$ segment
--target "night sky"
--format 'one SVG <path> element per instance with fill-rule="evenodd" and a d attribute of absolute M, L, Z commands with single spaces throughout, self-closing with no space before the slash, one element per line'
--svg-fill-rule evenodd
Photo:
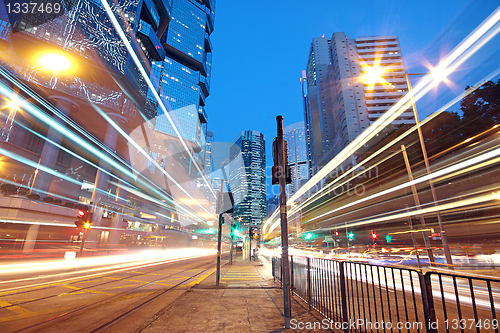
<path fill-rule="evenodd" d="M 407 71 L 411 73 L 427 72 L 429 64 L 434 65 L 455 47 L 497 8 L 499 1 L 465 1 L 461 0 L 445 1 L 345 1 L 322 0 L 298 1 L 269 0 L 245 1 L 218 0 L 216 6 L 215 30 L 212 35 L 213 59 L 211 93 L 207 101 L 208 129 L 215 133 L 215 141 L 231 142 L 243 130 L 256 130 L 265 134 L 266 142 L 267 166 L 272 164 L 271 145 L 276 133 L 276 116 L 280 114 L 284 116 L 284 126 L 303 120 L 302 100 L 299 79 L 305 67 L 312 38 L 324 36 L 330 38 L 333 32 L 342 31 L 352 38 L 375 35 L 397 35 L 399 39 Z M 449 76 L 450 85 L 442 84 L 416 104 L 421 120 L 464 90 L 466 85 L 471 85 L 499 67 L 500 38 L 496 36 L 477 55 L 470 59 L 453 75 Z M 459 105 L 454 105 L 449 111 L 459 111 Z M 419 80 L 415 76 L 411 81 L 414 86 Z M 268 196 L 272 187 L 268 184 Z"/>

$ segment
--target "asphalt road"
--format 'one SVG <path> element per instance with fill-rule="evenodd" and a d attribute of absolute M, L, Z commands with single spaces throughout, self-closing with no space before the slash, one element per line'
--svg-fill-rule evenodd
<path fill-rule="evenodd" d="M 11 270 L 10 276 L 2 270 L 0 285 L 0 332 L 131 332 L 149 324 L 157 313 L 166 307 L 195 284 L 214 272 L 216 265 L 216 257 L 214 252 L 182 254 L 165 258 L 145 258 L 141 260 L 111 264 L 96 263 L 92 265 L 89 261 L 85 267 L 61 268 L 38 270 L 31 272 Z"/>

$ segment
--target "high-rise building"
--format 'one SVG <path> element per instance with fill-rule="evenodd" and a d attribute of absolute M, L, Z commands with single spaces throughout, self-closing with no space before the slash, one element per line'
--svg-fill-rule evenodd
<path fill-rule="evenodd" d="M 242 131 L 234 141 L 230 154 L 231 162 L 229 166 L 229 187 L 233 194 L 235 203 L 234 216 L 234 220 L 241 220 L 240 224 L 247 225 L 260 225 L 263 221 L 266 215 L 266 201 L 265 138 L 263 134 L 257 131 Z"/>
<path fill-rule="evenodd" d="M 306 70 L 302 75 L 301 81 L 304 100 L 304 114 L 306 126 L 309 158 L 311 175 L 315 173 L 382 115 L 408 91 L 405 76 L 405 67 L 398 38 L 394 36 L 375 36 L 352 39 L 343 32 L 336 32 L 329 38 L 313 38 Z M 414 124 L 415 120 L 410 108 L 393 121 L 392 125 Z M 377 68 L 377 72 L 381 74 L 383 81 L 368 82 L 363 76 L 371 68 Z M 321 142 L 321 149 L 317 148 Z M 328 46 L 328 52 L 324 51 Z M 356 161 L 350 161 L 353 165 Z"/>
<path fill-rule="evenodd" d="M 207 124 L 207 115 L 204 109 L 206 99 L 209 95 L 212 61 L 212 49 L 210 36 L 214 28 L 214 20 L 215 0 L 173 0 L 171 4 L 171 19 L 165 32 L 161 37 L 161 44 L 166 53 L 166 57 L 160 61 L 153 62 L 152 69 L 152 76 L 158 87 L 158 93 L 163 102 L 167 107 L 167 112 L 177 126 L 183 128 L 180 133 L 183 138 L 190 141 L 191 152 L 197 160 L 201 169 L 203 169 L 205 151 Z M 168 119 L 164 115 L 165 110 L 158 108 L 155 127 L 158 132 L 176 136 L 174 128 Z M 190 168 L 190 173 L 196 168 Z"/>
<path fill-rule="evenodd" d="M 309 178 L 308 156 L 307 152 L 306 135 L 306 130 L 303 122 L 297 122 L 299 123 L 292 124 L 284 128 L 284 138 L 287 143 L 287 147 L 288 165 L 290 166 L 292 182 L 291 184 L 287 184 L 286 189 L 288 198 L 292 196 Z"/>
<path fill-rule="evenodd" d="M 314 174 L 325 165 L 324 160 L 329 158 L 324 154 L 329 152 L 332 134 L 327 125 L 333 121 L 333 116 L 331 111 L 332 105 L 330 98 L 330 83 L 328 80 L 328 71 L 331 63 L 330 46 L 331 39 L 325 38 L 314 38 L 309 53 L 306 70 L 302 74 L 301 82 L 303 98 L 304 116 L 308 152 L 309 172 L 310 176 Z"/>

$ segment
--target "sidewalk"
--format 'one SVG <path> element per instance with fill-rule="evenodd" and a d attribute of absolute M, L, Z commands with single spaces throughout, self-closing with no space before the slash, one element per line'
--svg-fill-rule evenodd
<path fill-rule="evenodd" d="M 232 266 L 228 264 L 222 266 L 220 287 L 215 287 L 216 273 L 212 274 L 190 289 L 169 306 L 159 313 L 153 321 L 140 333 L 189 332 L 325 332 L 325 330 L 300 330 L 284 329 L 283 308 L 283 294 L 278 284 L 274 282 L 271 273 L 260 261 L 244 261 L 237 259 Z M 300 322 L 321 322 L 324 318 L 320 314 L 309 311 L 306 305 L 295 298 L 292 298 L 292 318 Z"/>

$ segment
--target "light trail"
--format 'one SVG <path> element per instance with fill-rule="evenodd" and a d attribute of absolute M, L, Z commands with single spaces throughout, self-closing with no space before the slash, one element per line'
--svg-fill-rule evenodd
<path fill-rule="evenodd" d="M 458 170 L 466 168 L 470 166 L 483 167 L 480 163 L 489 160 L 490 165 L 500 161 L 500 147 L 494 150 L 448 167 L 413 180 L 390 188 L 347 204 L 341 207 L 337 208 L 313 218 L 307 221 L 309 222 L 313 221 L 335 212 L 373 199 L 412 186 L 429 180 L 430 179 L 435 179 L 448 174 L 453 174 L 450 176 L 455 176 Z M 493 199 L 495 198 L 490 194 L 488 196 Z M 416 215 L 413 211 L 411 215 Z M 466 169 L 464 172 L 471 171 Z M 434 207 L 440 207 L 439 205 Z"/>
<path fill-rule="evenodd" d="M 119 164 L 113 159 L 88 143 L 64 126 L 39 110 L 38 108 L 24 100 L 20 100 L 20 104 L 23 109 L 35 117 L 50 128 L 56 131 L 66 138 L 70 140 L 77 146 L 82 148 L 120 171 L 131 179 L 137 179 L 133 172 Z M 83 182 L 80 182 L 37 163 L 19 155 L 12 153 L 0 148 L 1 153 L 22 163 L 38 169 L 78 185 L 81 186 Z M 170 197 L 162 193 L 162 188 L 158 193 L 162 198 L 179 206 L 183 207 L 184 212 L 193 217 L 199 222 L 203 222 L 206 220 L 197 216 L 196 213 L 187 213 L 191 210 L 178 201 L 174 203 Z M 56 114 L 62 118 L 59 111 L 51 105 L 38 98 L 37 94 L 32 94 L 27 88 L 25 92 Z M 18 98 L 16 94 L 4 84 L 0 81 L 0 92 L 9 99 Z M 119 160 L 122 160 L 113 152 L 109 152 L 110 155 Z M 67 123 L 78 131 L 77 125 L 71 122 Z M 142 154 L 150 160 L 152 158 L 142 150 Z M 108 193 L 100 189 L 95 189 L 100 193 L 105 195 Z M 108 147 L 98 144 L 107 151 L 110 151 Z M 208 213 L 211 214 L 195 200 L 193 200 Z M 6 74 L 2 68 L 0 68 L 0 74 Z M 148 178 L 146 181 L 154 185 Z M 151 201 L 151 196 L 145 199 Z M 88 135 L 80 130 L 79 132 Z M 15 85 L 15 81 L 10 81 Z M 10 74 L 5 76 L 9 78 Z M 94 143 L 96 140 L 92 138 Z M 43 138 L 49 141 L 47 138 Z M 181 187 L 184 192 L 185 190 Z"/>
<path fill-rule="evenodd" d="M 410 100 L 412 96 L 417 100 L 424 96 L 435 86 L 440 82 L 435 82 L 435 72 L 425 76 L 415 87 L 411 92 L 407 94 L 374 123 L 354 140 L 326 165 L 293 195 L 288 201 L 289 205 L 322 180 L 329 173 L 337 167 L 364 144 L 378 133 L 387 124 L 391 122 L 411 105 Z M 494 28 L 500 19 L 500 6 L 453 50 L 448 55 L 436 68 L 436 71 L 442 73 L 447 71 L 451 65 L 457 66 L 467 59 L 479 50 L 481 46 L 495 36 L 499 31 L 498 27 L 488 33 L 490 29 Z M 266 222 L 263 227 L 263 233 L 271 233 L 278 225 L 280 221 L 278 220 L 266 231 L 268 227 L 279 214 L 277 209 Z M 479 41 L 478 47 L 470 47 Z"/>
<path fill-rule="evenodd" d="M 212 217 L 216 219 L 216 216 L 210 212 L 191 196 L 175 179 L 154 160 L 153 160 L 151 156 L 140 147 L 135 140 L 134 140 L 121 129 L 121 127 L 116 124 L 110 117 L 97 106 L 93 105 L 94 109 L 119 133 L 141 153 L 145 157 L 162 173 L 169 179 L 185 194 L 207 213 Z"/>
<path fill-rule="evenodd" d="M 61 280 L 35 284 L 27 286 L 23 286 L 1 289 L 1 293 L 7 292 L 20 289 L 35 287 L 67 281 L 98 276 L 104 273 L 111 274 L 135 268 L 138 266 L 147 267 L 165 263 L 197 258 L 216 254 L 216 250 L 188 248 L 168 250 L 150 250 L 132 255 L 121 255 L 101 257 L 83 258 L 79 258 L 71 260 L 60 260 L 14 264 L 3 265 L 0 274 L 2 277 L 14 276 L 18 274 L 31 274 L 44 272 L 48 274 L 43 276 L 43 278 L 58 278 Z M 40 276 L 26 278 L 0 281 L 0 285 L 31 281 L 40 279 Z M 68 269 L 82 269 L 77 272 L 66 272 L 50 274 L 51 271 L 67 270 Z M 86 275 L 70 278 L 64 278 L 75 274 Z"/>

